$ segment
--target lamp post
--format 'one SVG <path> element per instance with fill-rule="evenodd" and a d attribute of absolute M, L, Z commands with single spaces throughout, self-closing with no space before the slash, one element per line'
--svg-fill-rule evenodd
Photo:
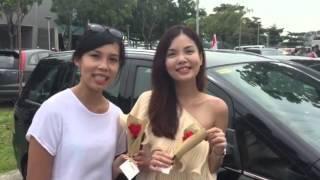
<path fill-rule="evenodd" d="M 199 0 L 196 0 L 196 32 L 199 36 Z"/>
<path fill-rule="evenodd" d="M 260 22 L 258 22 L 257 33 L 257 44 L 258 46 L 260 42 L 258 41 L 260 41 L 259 37 L 260 39 Z"/>
<path fill-rule="evenodd" d="M 241 40 L 242 26 L 242 17 L 240 17 L 239 31 L 239 41 L 238 39 L 239 43 L 238 41 L 239 50 L 241 45 Z"/>
<path fill-rule="evenodd" d="M 53 18 L 50 16 L 46 16 L 45 18 L 47 19 L 48 29 L 48 49 L 51 50 L 51 40 L 50 37 L 51 39 L 50 35 L 51 37 L 50 28 L 50 20 Z"/>

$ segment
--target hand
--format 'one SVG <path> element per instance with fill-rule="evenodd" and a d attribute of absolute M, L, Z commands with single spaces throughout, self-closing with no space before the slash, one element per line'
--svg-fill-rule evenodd
<path fill-rule="evenodd" d="M 161 150 L 157 150 L 159 149 L 155 150 L 154 150 L 152 154 L 149 166 L 150 169 L 154 171 L 160 171 L 161 168 L 167 168 L 171 166 L 172 166 L 173 162 L 173 157 L 167 153 Z"/>
<path fill-rule="evenodd" d="M 210 145 L 210 148 L 214 150 L 212 151 L 218 156 L 224 155 L 224 153 L 227 143 L 226 139 L 225 134 L 220 128 L 214 127 L 208 130 L 207 131 L 207 139 Z"/>
<path fill-rule="evenodd" d="M 123 154 L 122 154 L 118 156 L 114 159 L 112 166 L 112 176 L 114 180 L 121 172 L 120 168 L 118 167 L 128 159 L 130 158 L 127 155 Z"/>
<path fill-rule="evenodd" d="M 139 168 L 139 169 L 143 169 L 148 168 L 151 160 L 151 154 L 146 152 L 145 150 L 140 150 L 139 152 L 133 155 L 133 159 Z"/>

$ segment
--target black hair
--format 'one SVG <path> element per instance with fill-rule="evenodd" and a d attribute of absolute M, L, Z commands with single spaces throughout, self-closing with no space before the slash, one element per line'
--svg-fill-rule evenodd
<path fill-rule="evenodd" d="M 117 37 L 113 36 L 109 31 L 97 32 L 89 30 L 88 29 L 80 39 L 73 54 L 72 60 L 75 61 L 80 59 L 84 54 L 101 46 L 108 44 L 113 44 L 115 43 L 119 45 L 119 50 L 120 70 L 124 64 L 125 60 L 125 50 L 124 45 L 122 40 Z"/>

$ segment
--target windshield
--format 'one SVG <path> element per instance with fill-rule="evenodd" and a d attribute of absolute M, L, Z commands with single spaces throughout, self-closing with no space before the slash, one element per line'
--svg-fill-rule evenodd
<path fill-rule="evenodd" d="M 240 91 L 257 103 L 276 117 L 278 117 L 279 122 L 284 124 L 304 140 L 316 149 L 320 148 L 320 96 L 320 86 L 319 82 L 300 72 L 284 64 L 280 63 L 261 62 L 259 63 L 240 64 L 208 69 L 208 73 L 217 73 L 226 80 L 236 87 Z"/>

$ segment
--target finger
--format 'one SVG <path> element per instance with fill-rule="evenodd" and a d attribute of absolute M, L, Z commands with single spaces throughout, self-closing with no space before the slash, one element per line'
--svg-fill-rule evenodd
<path fill-rule="evenodd" d="M 162 155 L 164 154 L 157 154 L 159 155 L 155 155 L 151 158 L 162 163 L 170 165 L 173 164 L 173 160 L 169 157 L 165 156 Z"/>
<path fill-rule="evenodd" d="M 209 129 L 208 128 L 207 133 L 213 133 L 217 132 L 222 131 L 220 128 L 214 127 Z"/>

